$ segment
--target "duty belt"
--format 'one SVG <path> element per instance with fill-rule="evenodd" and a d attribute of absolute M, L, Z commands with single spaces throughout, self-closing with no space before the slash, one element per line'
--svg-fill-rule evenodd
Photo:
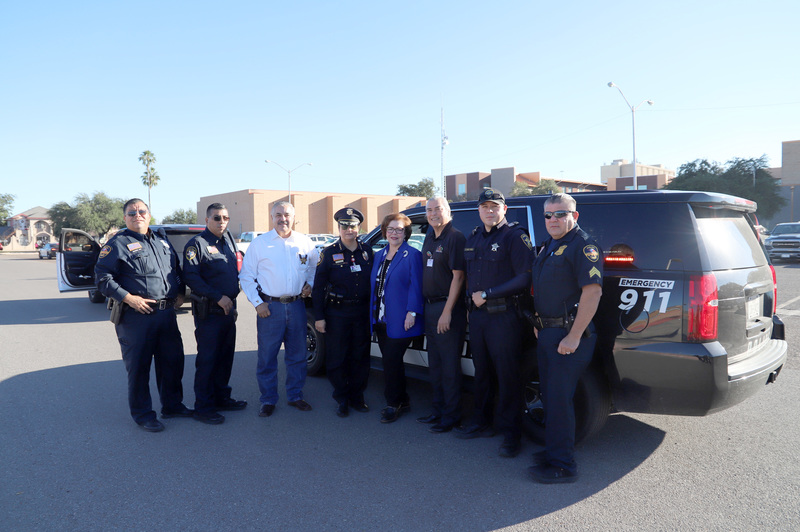
<path fill-rule="evenodd" d="M 284 296 L 278 297 L 268 296 L 264 294 L 259 292 L 259 296 L 260 296 L 262 300 L 267 301 L 285 303 L 283 304 L 291 303 L 301 298 L 301 295 L 291 296 Z"/>
<path fill-rule="evenodd" d="M 567 320 L 563 317 L 542 317 L 537 314 L 534 318 L 534 324 L 537 329 L 541 330 L 547 328 L 563 328 L 567 327 Z"/>
<path fill-rule="evenodd" d="M 160 310 L 165 310 L 174 307 L 176 299 L 161 299 L 156 301 L 152 303 L 148 303 L 151 307 Z"/>
<path fill-rule="evenodd" d="M 449 296 L 438 296 L 440 297 L 425 298 L 426 302 L 430 304 L 434 303 L 447 301 L 448 297 Z"/>

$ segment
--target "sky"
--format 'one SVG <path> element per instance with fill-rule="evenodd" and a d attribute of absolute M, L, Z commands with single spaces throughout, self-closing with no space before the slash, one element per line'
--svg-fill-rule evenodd
<path fill-rule="evenodd" d="M 147 149 L 156 154 L 160 183 L 151 190 L 153 216 L 159 219 L 178 209 L 194 210 L 200 197 L 244 189 L 287 189 L 288 173 L 266 159 L 292 170 L 291 190 L 394 195 L 399 184 L 416 183 L 426 177 L 442 182 L 441 115 L 449 142 L 444 151 L 445 175 L 514 166 L 518 172 L 541 172 L 543 177 L 599 182 L 601 165 L 632 157 L 631 109 L 608 81 L 616 82 L 632 105 L 652 98 L 636 111 L 637 161 L 677 169 L 681 164 L 703 158 L 719 162 L 767 155 L 770 166 L 781 166 L 781 141 L 800 140 L 800 31 L 800 3 L 795 0 L 727 1 L 452 1 L 204 1 L 72 2 L 28 0 L 1 3 L 0 16 L 0 193 L 15 194 L 13 213 L 101 191 L 115 198 L 148 197 L 138 156 Z"/>

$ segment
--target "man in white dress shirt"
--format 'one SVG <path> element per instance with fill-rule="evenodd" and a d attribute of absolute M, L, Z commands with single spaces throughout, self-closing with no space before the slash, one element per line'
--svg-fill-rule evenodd
<path fill-rule="evenodd" d="M 306 377 L 306 313 L 303 299 L 310 296 L 319 255 L 315 245 L 307 235 L 292 230 L 294 222 L 294 207 L 288 202 L 278 202 L 273 207 L 271 213 L 274 229 L 257 237 L 250 245 L 246 253 L 239 278 L 243 292 L 256 309 L 258 354 L 257 378 L 261 395 L 259 416 L 268 417 L 273 413 L 278 400 L 277 381 L 278 365 L 277 358 L 281 345 L 284 345 L 286 372 L 286 392 L 289 405 L 304 411 L 311 410 L 311 405 L 303 399 L 303 388 Z"/>

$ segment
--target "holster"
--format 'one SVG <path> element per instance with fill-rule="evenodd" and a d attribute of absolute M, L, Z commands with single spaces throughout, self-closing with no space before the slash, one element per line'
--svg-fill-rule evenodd
<path fill-rule="evenodd" d="M 191 294 L 190 297 L 192 301 L 192 312 L 194 317 L 198 319 L 203 320 L 207 318 L 210 312 L 210 301 L 208 297 Z"/>
<path fill-rule="evenodd" d="M 107 308 L 110 310 L 109 321 L 116 325 L 120 324 L 125 305 L 121 302 L 117 302 L 114 298 L 109 297 L 107 301 Z"/>

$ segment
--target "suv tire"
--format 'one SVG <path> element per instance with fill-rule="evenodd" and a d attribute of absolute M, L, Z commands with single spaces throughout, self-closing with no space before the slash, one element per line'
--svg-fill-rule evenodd
<path fill-rule="evenodd" d="M 611 395 L 601 368 L 593 362 L 579 380 L 574 398 L 574 403 L 576 424 L 575 439 L 576 444 L 600 431 L 605 424 L 611 409 Z M 543 411 L 539 383 L 538 368 L 535 355 L 525 372 L 525 407 L 522 426 L 523 430 L 529 438 L 538 443 L 543 444 L 545 432 L 543 420 Z"/>
<path fill-rule="evenodd" d="M 324 352 L 325 340 L 324 335 L 318 332 L 314 326 L 315 322 L 312 309 L 306 309 L 307 318 L 306 322 L 307 336 L 307 374 L 313 376 L 325 374 L 325 361 Z"/>

